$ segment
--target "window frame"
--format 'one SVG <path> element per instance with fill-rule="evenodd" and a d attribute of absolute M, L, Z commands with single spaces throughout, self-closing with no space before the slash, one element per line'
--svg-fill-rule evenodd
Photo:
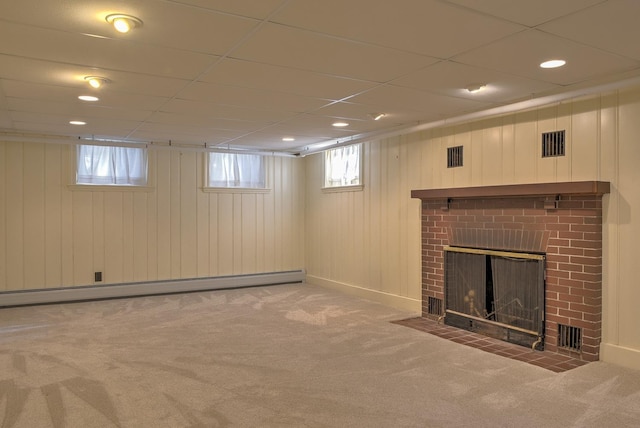
<path fill-rule="evenodd" d="M 202 191 L 209 193 L 251 193 L 258 194 L 271 192 L 271 182 L 270 178 L 271 164 L 271 156 L 262 155 L 255 153 L 233 153 L 210 151 L 203 152 L 203 159 L 202 163 L 203 167 L 203 182 Z M 261 157 L 263 163 L 264 177 L 264 187 L 243 187 L 229 186 L 227 187 L 211 186 L 209 182 L 209 168 L 210 156 L 212 153 L 216 153 L 240 155 L 257 155 Z"/>
<path fill-rule="evenodd" d="M 355 144 L 351 144 L 325 150 L 322 153 L 323 158 L 322 162 L 321 181 L 322 185 L 321 190 L 326 193 L 337 192 L 360 191 L 364 190 L 364 164 L 363 160 L 364 154 L 364 143 L 357 143 Z M 333 150 L 342 149 L 352 146 L 359 146 L 359 160 L 358 164 L 359 174 L 359 183 L 357 184 L 327 186 L 327 164 L 326 166 L 327 158 L 327 153 Z"/>
<path fill-rule="evenodd" d="M 123 192 L 121 191 L 132 192 L 151 192 L 155 190 L 155 184 L 153 180 L 155 169 L 155 150 L 149 150 L 148 145 L 120 145 L 98 144 L 89 144 L 74 144 L 69 146 L 69 155 L 67 158 L 69 163 L 65 169 L 69 170 L 67 189 L 74 191 L 95 191 L 99 192 L 110 191 Z M 77 154 L 79 145 L 113 147 L 136 148 L 141 148 L 146 150 L 147 154 L 147 176 L 146 185 L 126 184 L 101 184 L 77 183 L 77 170 L 78 164 Z"/>

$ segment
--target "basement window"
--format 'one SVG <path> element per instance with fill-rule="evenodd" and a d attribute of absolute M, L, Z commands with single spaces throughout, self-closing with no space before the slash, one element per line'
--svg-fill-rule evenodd
<path fill-rule="evenodd" d="M 352 190 L 358 190 L 362 188 L 362 164 L 361 160 L 362 152 L 362 144 L 355 144 L 336 148 L 325 151 L 324 164 L 324 184 L 323 189 Z"/>
<path fill-rule="evenodd" d="M 261 155 L 255 154 L 209 152 L 207 155 L 206 179 L 205 188 L 224 189 L 239 189 L 264 190 L 267 188 L 266 177 L 265 158 Z"/>
<path fill-rule="evenodd" d="M 148 179 L 148 154 L 146 148 L 86 145 L 77 145 L 76 150 L 76 165 L 75 184 L 80 185 L 115 186 L 146 186 Z"/>

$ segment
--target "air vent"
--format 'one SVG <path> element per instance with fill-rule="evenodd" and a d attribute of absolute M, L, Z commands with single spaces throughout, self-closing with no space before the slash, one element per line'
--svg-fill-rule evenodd
<path fill-rule="evenodd" d="M 560 131 L 548 132 L 542 134 L 542 157 L 550 157 L 565 156 L 565 129 Z"/>
<path fill-rule="evenodd" d="M 582 335 L 582 330 L 581 328 L 558 324 L 558 347 L 560 348 L 567 349 L 573 351 L 581 351 Z"/>
<path fill-rule="evenodd" d="M 463 167 L 463 146 L 457 146 L 455 147 L 451 147 L 447 148 L 447 168 L 458 167 Z"/>
<path fill-rule="evenodd" d="M 433 315 L 438 315 L 438 316 L 442 315 L 443 311 L 443 300 L 435 297 L 428 296 L 428 302 L 427 313 Z"/>

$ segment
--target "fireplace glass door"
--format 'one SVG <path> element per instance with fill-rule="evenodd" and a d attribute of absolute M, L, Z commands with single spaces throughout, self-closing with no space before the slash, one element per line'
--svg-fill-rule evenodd
<path fill-rule="evenodd" d="M 453 247 L 446 247 L 445 252 L 445 323 L 516 343 L 541 349 L 544 330 L 544 255 Z"/>

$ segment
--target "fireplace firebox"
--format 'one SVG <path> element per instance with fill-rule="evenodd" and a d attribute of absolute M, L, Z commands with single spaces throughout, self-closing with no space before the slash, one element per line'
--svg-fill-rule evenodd
<path fill-rule="evenodd" d="M 445 324 L 481 333 L 510 342 L 542 350 L 544 345 L 544 255 L 447 246 L 444 250 L 445 282 Z"/>

